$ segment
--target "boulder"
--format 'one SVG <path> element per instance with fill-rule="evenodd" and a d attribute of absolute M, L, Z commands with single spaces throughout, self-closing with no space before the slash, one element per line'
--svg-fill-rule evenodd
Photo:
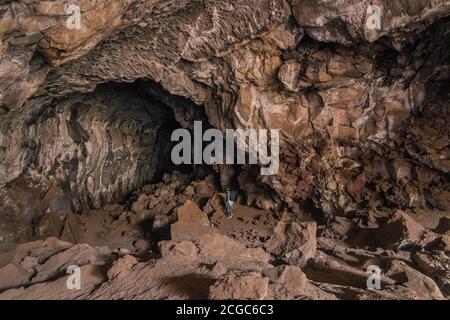
<path fill-rule="evenodd" d="M 256 272 L 230 272 L 223 275 L 210 287 L 209 294 L 209 298 L 215 300 L 228 300 L 247 299 L 260 300 L 265 298 L 268 292 L 269 279 Z"/>
<path fill-rule="evenodd" d="M 269 279 L 269 292 L 267 298 L 270 299 L 284 300 L 301 299 L 334 299 L 335 297 L 331 294 L 326 293 L 312 285 L 300 268 L 293 266 L 282 265 L 264 270 L 262 274 Z"/>
<path fill-rule="evenodd" d="M 69 279 L 70 275 L 66 275 L 53 281 L 40 283 L 29 286 L 25 288 L 10 289 L 0 293 L 0 300 L 68 300 L 83 299 L 102 283 L 107 279 L 101 267 L 93 265 L 80 266 L 80 289 L 70 290 L 67 287 L 67 283 Z"/>
<path fill-rule="evenodd" d="M 316 233 L 317 226 L 315 222 L 305 222 L 299 223 L 294 221 L 290 222 L 280 221 L 274 229 L 274 234 L 271 239 L 267 242 L 266 249 L 268 252 L 280 259 L 302 268 L 315 254 L 317 246 Z"/>
<path fill-rule="evenodd" d="M 442 217 L 439 221 L 438 225 L 437 226 L 434 231 L 441 234 L 450 236 L 450 217 Z"/>
<path fill-rule="evenodd" d="M 421 271 L 436 281 L 444 295 L 450 297 L 450 236 L 441 236 L 430 242 L 423 248 L 414 251 L 411 256 L 413 260 L 419 267 Z"/>
<path fill-rule="evenodd" d="M 444 297 L 441 291 L 435 282 L 429 277 L 412 268 L 402 261 L 394 260 L 390 264 L 384 274 L 397 282 L 395 283 L 405 286 L 414 293 L 409 294 L 411 299 L 443 299 Z"/>
<path fill-rule="evenodd" d="M 218 230 L 212 226 L 208 218 L 207 214 L 200 210 L 198 206 L 192 201 L 188 200 L 182 206 L 178 208 L 178 221 L 174 223 L 170 226 L 172 240 L 175 241 L 191 240 L 201 235 L 205 234 L 209 234 L 218 233 Z"/>
<path fill-rule="evenodd" d="M 227 236 L 218 234 L 206 234 L 193 241 L 198 249 L 198 253 L 202 262 L 210 264 L 214 263 L 218 261 L 227 269 L 234 269 L 248 271 L 252 270 L 261 271 L 269 266 L 270 255 L 265 252 L 262 248 L 247 248 L 241 243 L 234 240 Z"/>
<path fill-rule="evenodd" d="M 65 273 L 68 267 L 72 265 L 76 265 L 80 267 L 87 264 L 102 265 L 106 263 L 109 257 L 104 255 L 103 251 L 84 244 L 77 244 L 66 250 L 52 256 L 42 264 L 36 266 L 36 275 L 31 279 L 31 283 L 43 282 L 59 274 Z"/>
<path fill-rule="evenodd" d="M 415 221 L 410 215 L 405 212 L 399 210 L 392 214 L 386 223 L 377 230 L 375 234 L 375 239 L 380 243 L 387 249 L 397 248 L 403 240 L 410 240 L 414 242 L 421 240 L 424 233 L 425 229 L 422 225 Z"/>

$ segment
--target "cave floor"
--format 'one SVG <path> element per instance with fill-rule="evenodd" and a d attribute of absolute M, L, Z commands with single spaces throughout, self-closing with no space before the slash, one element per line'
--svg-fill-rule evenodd
<path fill-rule="evenodd" d="M 224 212 L 224 194 L 217 190 L 207 179 L 192 181 L 186 186 L 179 186 L 176 174 L 158 184 L 144 187 L 133 195 L 129 203 L 111 206 L 81 214 L 68 214 L 58 237 L 52 236 L 22 243 L 0 254 L 0 299 L 438 299 L 449 299 L 450 277 L 449 260 L 450 240 L 449 229 L 450 213 L 445 211 L 391 212 L 372 212 L 366 217 L 334 217 L 325 224 L 319 224 L 308 215 L 257 209 L 238 202 L 234 203 L 234 216 L 229 220 Z M 75 273 L 68 272 L 73 265 L 79 267 L 80 285 L 76 286 Z"/>

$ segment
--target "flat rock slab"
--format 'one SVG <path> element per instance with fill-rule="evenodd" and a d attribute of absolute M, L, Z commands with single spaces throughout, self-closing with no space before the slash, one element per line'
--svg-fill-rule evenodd
<path fill-rule="evenodd" d="M 87 265 L 80 267 L 80 289 L 69 289 L 67 285 L 70 275 L 67 275 L 50 282 L 38 283 L 25 288 L 11 289 L 0 294 L 0 300 L 37 300 L 41 299 L 48 300 L 72 300 L 85 298 L 90 293 L 99 285 L 106 280 L 106 277 L 102 267 L 93 265 Z"/>

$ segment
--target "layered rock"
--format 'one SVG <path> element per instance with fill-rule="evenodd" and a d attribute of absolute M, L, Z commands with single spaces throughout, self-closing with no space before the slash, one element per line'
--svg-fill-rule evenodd
<path fill-rule="evenodd" d="M 0 256 L 1 267 L 0 270 L 0 290 L 19 287 L 48 281 L 48 280 L 65 273 L 68 267 L 75 265 L 80 267 L 86 265 L 103 265 L 108 261 L 110 253 L 108 249 L 103 250 L 95 248 L 85 244 L 81 244 L 73 245 L 55 238 L 49 238 L 44 241 L 40 240 L 20 245 L 15 250 L 4 253 Z"/>
<path fill-rule="evenodd" d="M 448 263 L 450 239 L 447 235 L 438 235 L 420 224 L 412 213 L 399 211 L 375 225 L 366 226 L 358 221 L 337 217 L 330 227 L 324 230 L 324 226 L 306 220 L 306 216 L 289 213 L 276 217 L 269 212 L 236 205 L 234 216 L 230 220 L 223 211 L 224 203 L 216 205 L 214 200 L 224 195 L 212 189 L 206 196 L 208 204 L 203 207 L 215 210 L 209 214 L 200 209 L 193 200 L 186 200 L 190 194 L 189 189 L 207 185 L 209 179 L 180 183 L 180 173 L 175 173 L 163 183 L 147 185 L 132 206 L 134 211 L 127 211 L 125 205 L 67 216 L 61 237 L 72 242 L 63 241 L 53 237 L 43 240 L 25 243 L 0 255 L 0 299 L 284 299 L 444 299 L 449 297 L 449 276 Z M 158 239 L 154 222 L 157 216 L 174 214 L 177 221 L 170 226 L 170 240 Z M 144 206 L 145 200 L 156 201 L 150 195 L 168 196 L 165 191 L 176 189 L 171 197 L 184 203 L 173 210 L 170 203 L 159 203 L 153 210 Z M 70 288 L 73 278 L 69 270 L 75 266 L 79 267 L 81 288 L 76 290 Z M 383 237 L 385 249 L 376 246 L 374 241 L 367 243 L 367 237 L 392 232 L 392 237 Z M 373 266 L 379 268 L 380 287 L 368 288 Z M 409 246 L 398 246 L 399 240 L 410 238 L 416 242 Z M 143 232 L 142 225 L 154 227 Z M 140 210 L 152 213 L 143 215 Z"/>
<path fill-rule="evenodd" d="M 170 139 L 166 136 L 159 136 L 158 132 L 171 117 L 170 111 L 153 100 L 148 100 L 135 89 L 117 86 L 98 89 L 95 93 L 66 98 L 53 105 L 44 104 L 36 108 L 27 105 L 18 113 L 5 115 L 5 124 L 2 128 L 1 138 L 4 148 L 1 175 L 2 184 L 7 183 L 24 174 L 30 167 L 49 180 L 53 180 L 60 184 L 70 195 L 75 210 L 79 211 L 90 207 L 99 208 L 105 204 L 123 201 L 135 189 L 152 180 L 158 168 L 162 154 L 167 148 L 158 144 L 159 139 Z"/>
<path fill-rule="evenodd" d="M 243 228 L 229 230 L 228 234 L 208 233 L 199 228 L 192 228 L 200 232 L 191 234 L 191 240 L 159 242 L 160 258 L 143 259 L 143 255 L 137 254 L 137 258 L 127 254 L 112 254 L 108 247 L 94 247 L 84 244 L 75 245 L 53 238 L 24 244 L 0 256 L 0 292 L 0 299 L 194 299 L 202 298 L 217 299 L 444 299 L 448 294 L 448 277 L 445 273 L 445 259 L 438 259 L 448 253 L 448 239 L 439 236 L 417 251 L 413 250 L 410 258 L 400 251 L 368 250 L 345 247 L 338 241 L 327 236 L 318 240 L 319 249 L 307 266 L 300 268 L 284 260 L 284 254 L 272 252 L 272 257 L 261 249 L 248 248 L 240 242 L 232 239 L 247 230 Z M 367 290 L 367 267 L 375 265 L 380 266 L 382 288 Z M 81 287 L 78 291 L 67 288 L 69 277 L 66 272 L 68 265 L 80 266 Z M 192 214 L 191 224 L 203 225 L 205 219 L 197 215 L 199 209 L 187 202 L 183 210 Z M 113 260 L 111 266 L 102 266 L 104 262 Z M 174 229 L 175 237 L 179 230 Z M 277 262 L 275 267 L 272 260 Z"/>
<path fill-rule="evenodd" d="M 108 81 L 131 81 L 142 78 L 151 78 L 172 94 L 185 97 L 204 106 L 210 123 L 217 128 L 280 128 L 284 137 L 281 173 L 265 181 L 290 204 L 313 197 L 317 206 L 329 213 L 356 210 L 361 202 L 371 201 L 370 206 L 389 203 L 398 206 L 418 207 L 429 206 L 447 207 L 445 191 L 436 199 L 425 200 L 433 184 L 447 184 L 438 173 L 448 173 L 448 142 L 444 137 L 448 112 L 442 117 L 443 123 L 426 124 L 414 123 L 412 119 L 440 111 L 444 105 L 433 99 L 444 95 L 448 88 L 444 80 L 448 78 L 448 37 L 445 33 L 447 22 L 442 19 L 427 29 L 434 21 L 447 15 L 449 11 L 449 1 L 409 1 L 399 4 L 383 1 L 374 4 L 367 1 L 322 2 L 306 1 L 232 1 L 184 1 L 176 4 L 169 1 L 105 1 L 95 3 L 81 2 L 81 30 L 67 29 L 63 2 L 52 3 L 33 1 L 6 5 L 3 31 L 5 46 L 2 63 L 8 63 L 28 51 L 28 59 L 22 59 L 18 68 L 24 75 L 5 68 L 5 94 L 13 94 L 16 101 L 3 97 L 5 110 L 18 108 L 37 90 L 37 96 L 59 97 L 78 91 L 91 91 L 100 83 Z M 366 25 L 368 4 L 377 5 L 381 10 L 381 30 L 374 34 Z M 25 109 L 37 108 L 44 102 L 33 99 Z M 424 138 L 433 140 L 425 152 L 416 153 L 424 146 Z M 360 39 L 372 42 L 382 38 L 388 39 L 374 44 L 355 43 Z M 421 130 L 434 131 L 436 136 L 421 137 Z M 418 138 L 406 145 L 402 143 L 411 134 Z M 48 63 L 33 54 L 37 47 Z M 304 40 L 299 44 L 305 32 L 315 41 Z M 338 43 L 327 47 L 319 46 L 317 42 Z M 100 202 L 97 195 L 92 201 L 96 207 Z M 12 38 L 7 31 L 18 29 Z M 386 179 L 389 184 L 380 188 L 380 184 Z M 10 87 L 24 92 L 11 93 Z M 45 81 L 45 74 L 51 68 L 50 74 Z M 16 155 L 24 151 L 6 152 Z"/>

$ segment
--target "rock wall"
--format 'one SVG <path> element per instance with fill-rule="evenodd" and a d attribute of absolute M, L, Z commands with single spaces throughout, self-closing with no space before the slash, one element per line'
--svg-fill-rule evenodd
<path fill-rule="evenodd" d="M 17 1 L 1 5 L 0 96 L 2 128 L 34 128 L 20 115 L 48 104 L 59 105 L 68 95 L 92 92 L 98 85 L 107 82 L 133 82 L 141 78 L 158 83 L 165 92 L 192 101 L 187 108 L 174 99 L 168 103 L 186 126 L 204 106 L 209 123 L 218 128 L 280 128 L 283 136 L 280 174 L 259 180 L 272 188 L 294 212 L 307 202 L 326 213 L 337 215 L 361 212 L 382 207 L 396 208 L 427 207 L 449 208 L 449 138 L 448 123 L 450 40 L 449 29 L 450 1 L 440 0 L 371 1 L 341 0 L 337 1 L 283 0 L 187 0 L 181 1 L 162 0 L 78 1 L 81 10 L 81 30 L 67 29 L 66 1 Z M 98 182 L 109 176 L 105 167 L 93 165 L 93 170 L 74 180 L 84 186 L 85 194 L 95 194 L 90 202 L 94 206 L 117 199 L 112 195 L 124 188 L 113 182 Z M 17 176 L 30 162 L 21 163 L 26 149 L 14 144 L 11 131 L 3 130 L 1 159 L 12 159 L 0 171 L 3 184 Z M 38 153 L 39 163 L 49 171 L 55 155 L 66 153 L 62 141 L 50 147 L 46 140 L 45 145 L 54 151 Z M 377 31 L 367 27 L 368 7 L 377 4 L 381 11 L 381 29 Z M 125 174 L 128 188 L 139 185 L 143 167 L 133 174 Z M 85 139 L 80 130 L 74 129 L 75 139 Z M 93 149 L 85 148 L 85 158 L 93 157 Z M 96 132 L 89 119 L 85 130 Z M 47 132 L 54 134 L 59 132 L 56 125 Z M 104 159 L 108 149 L 103 145 L 104 154 L 96 159 Z M 130 112 L 129 117 L 140 117 L 136 112 Z M 88 178 L 90 174 L 96 177 L 93 182 Z M 126 144 L 121 136 L 119 144 Z M 80 175 L 80 168 L 72 174 Z"/>
<path fill-rule="evenodd" d="M 168 150 L 159 140 L 168 141 L 171 137 L 162 134 L 160 130 L 173 116 L 170 110 L 132 87 L 116 85 L 107 85 L 98 88 L 95 92 L 78 95 L 71 95 L 56 102 L 39 105 L 27 105 L 19 112 L 6 114 L 5 118 L 10 119 L 2 129 L 1 139 L 4 149 L 1 167 L 1 179 L 3 183 L 12 181 L 22 175 L 33 175 L 32 171 L 36 171 L 41 176 L 60 185 L 69 195 L 75 210 L 80 211 L 92 208 L 100 208 L 106 204 L 124 201 L 129 194 L 137 188 L 151 181 L 158 169 L 161 157 L 165 157 Z"/>

